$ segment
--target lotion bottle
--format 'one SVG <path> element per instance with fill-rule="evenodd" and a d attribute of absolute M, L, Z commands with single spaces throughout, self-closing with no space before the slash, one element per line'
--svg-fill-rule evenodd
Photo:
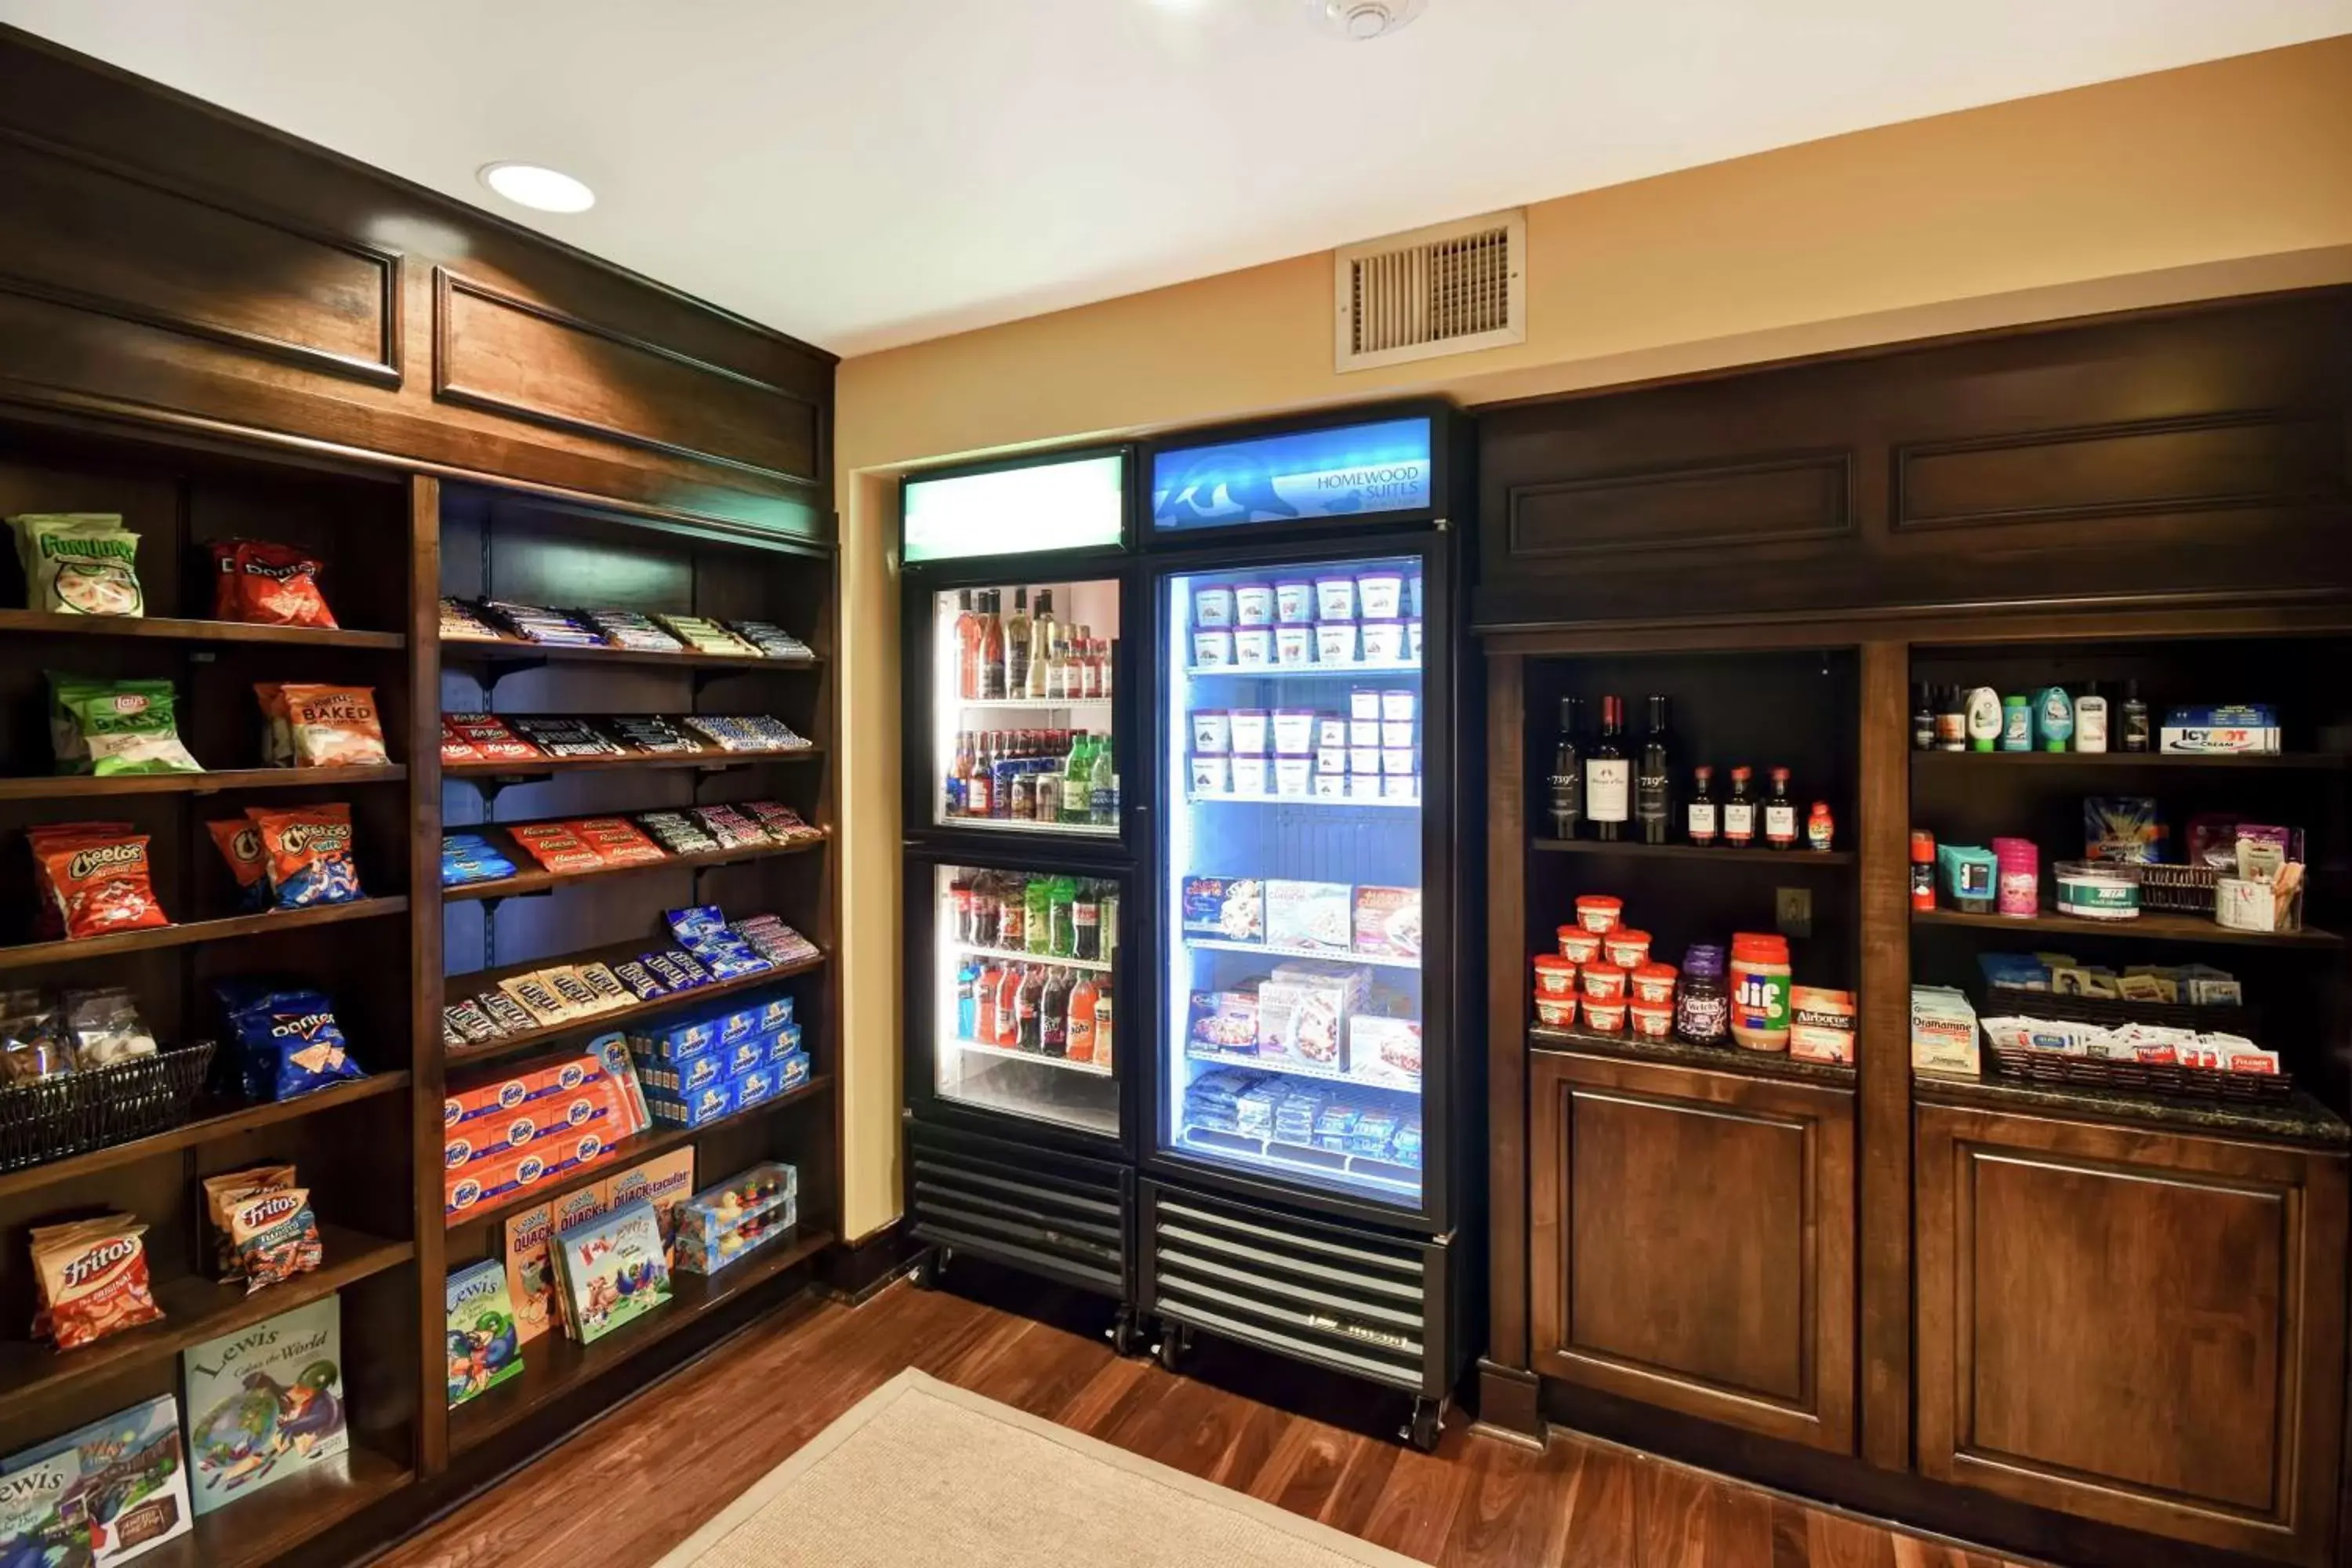
<path fill-rule="evenodd" d="M 2036 694 L 2034 710 L 2037 732 L 2045 752 L 2063 752 L 2068 750 L 2074 728 L 2073 702 L 2063 689 L 2053 685 L 2043 689 Z"/>
<path fill-rule="evenodd" d="M 2105 752 L 2109 748 L 2109 702 L 2094 683 L 2086 687 L 2083 694 L 2075 700 L 2074 745 L 2075 751 L 2082 752 Z"/>
<path fill-rule="evenodd" d="M 1970 748 L 1977 752 L 1989 752 L 1994 750 L 2002 731 L 2003 722 L 2002 702 L 2000 695 L 1990 687 L 1978 687 L 1969 693 L 1966 708 L 1966 727 Z"/>

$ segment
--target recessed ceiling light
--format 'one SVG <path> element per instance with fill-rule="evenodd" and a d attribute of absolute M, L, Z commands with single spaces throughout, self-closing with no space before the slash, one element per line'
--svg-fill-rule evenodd
<path fill-rule="evenodd" d="M 521 205 L 542 211 L 569 214 L 587 210 L 594 205 L 595 195 L 587 184 L 572 176 L 543 166 L 516 162 L 496 162 L 484 165 L 479 172 L 480 180 L 492 191 Z"/>

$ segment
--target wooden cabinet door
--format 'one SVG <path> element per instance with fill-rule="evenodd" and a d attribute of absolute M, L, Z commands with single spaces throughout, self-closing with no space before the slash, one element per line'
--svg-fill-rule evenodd
<path fill-rule="evenodd" d="M 2324 1563 L 2332 1538 L 2341 1405 L 2347 1162 L 2334 1154 L 1927 1105 L 1916 1110 L 1917 1448 L 1921 1473 L 2046 1507 L 2189 1541 L 2295 1562 Z"/>
<path fill-rule="evenodd" d="M 1538 1051 L 1530 1055 L 1530 1269 L 1534 1364 L 1543 1374 L 1841 1454 L 1853 1449 L 1854 1242 L 1853 1095 L 1846 1089 L 1601 1057 Z"/>

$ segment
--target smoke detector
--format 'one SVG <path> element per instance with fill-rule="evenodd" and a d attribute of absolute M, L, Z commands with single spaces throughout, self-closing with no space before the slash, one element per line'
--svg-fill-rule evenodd
<path fill-rule="evenodd" d="M 1351 41 L 1370 41 L 1400 31 L 1423 13 L 1427 0 L 1308 0 L 1309 5 L 1328 29 Z"/>

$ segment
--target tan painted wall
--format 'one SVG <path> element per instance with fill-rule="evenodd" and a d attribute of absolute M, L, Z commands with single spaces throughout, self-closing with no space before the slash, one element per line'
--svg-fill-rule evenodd
<path fill-rule="evenodd" d="M 1322 253 L 845 362 L 838 376 L 837 471 L 844 510 L 848 715 L 845 764 L 847 1234 L 864 1235 L 898 1213 L 898 878 L 896 583 L 889 474 L 912 464 L 1103 433 L 1139 431 L 1423 390 L 1483 403 L 2108 310 L 2352 279 L 2352 36 L 1836 138 L 1533 205 L 1529 216 L 1528 342 L 1507 349 L 1341 377 L 1331 371 L 1331 259 Z"/>

